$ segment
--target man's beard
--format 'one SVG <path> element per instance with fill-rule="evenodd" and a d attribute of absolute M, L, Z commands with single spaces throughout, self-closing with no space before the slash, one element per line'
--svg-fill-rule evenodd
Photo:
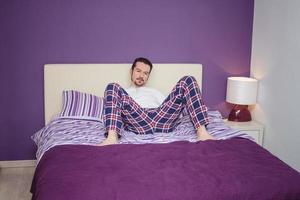
<path fill-rule="evenodd" d="M 136 80 L 135 78 L 134 84 L 137 86 L 143 86 L 145 84 L 145 80 L 141 78 L 137 78 Z"/>

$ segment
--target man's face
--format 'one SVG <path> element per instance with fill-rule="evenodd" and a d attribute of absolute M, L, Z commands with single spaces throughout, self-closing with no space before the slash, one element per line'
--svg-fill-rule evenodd
<path fill-rule="evenodd" d="M 150 66 L 142 62 L 136 62 L 135 66 L 133 70 L 131 70 L 131 81 L 136 85 L 134 86 L 140 87 L 144 85 L 147 81 L 149 77 L 150 73 Z"/>

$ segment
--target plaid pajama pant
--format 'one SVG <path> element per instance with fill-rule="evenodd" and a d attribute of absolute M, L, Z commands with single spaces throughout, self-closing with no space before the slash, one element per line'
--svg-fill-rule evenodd
<path fill-rule="evenodd" d="M 200 126 L 208 124 L 207 109 L 202 100 L 200 89 L 194 77 L 190 76 L 185 76 L 179 80 L 171 92 L 161 105 L 157 108 L 143 108 L 133 100 L 123 88 L 116 83 L 109 83 L 106 89 L 104 96 L 105 101 L 104 116 L 104 122 L 107 130 L 115 130 L 118 134 L 123 126 L 125 130 L 131 131 L 137 134 L 151 134 L 155 132 L 170 132 L 176 127 L 176 122 L 179 118 L 183 110 L 185 110 L 189 113 L 192 123 L 197 130 Z"/>

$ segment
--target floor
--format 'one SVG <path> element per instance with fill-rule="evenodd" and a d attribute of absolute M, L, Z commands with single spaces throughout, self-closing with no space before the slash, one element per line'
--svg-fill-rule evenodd
<path fill-rule="evenodd" d="M 8 167 L 10 168 L 0 168 L 0 200 L 30 200 L 31 198 L 30 188 L 35 168 L 33 167 L 24 167 L 12 168 Z"/>

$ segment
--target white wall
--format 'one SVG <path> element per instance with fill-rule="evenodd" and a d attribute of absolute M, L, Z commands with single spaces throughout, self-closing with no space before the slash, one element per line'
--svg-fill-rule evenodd
<path fill-rule="evenodd" d="M 275 155 L 300 172 L 300 75 L 300 0 L 255 0 L 252 49 L 251 76 L 259 80 L 258 104 L 253 111 L 253 118 L 257 119 L 265 124 L 265 129 L 264 146 Z"/>

